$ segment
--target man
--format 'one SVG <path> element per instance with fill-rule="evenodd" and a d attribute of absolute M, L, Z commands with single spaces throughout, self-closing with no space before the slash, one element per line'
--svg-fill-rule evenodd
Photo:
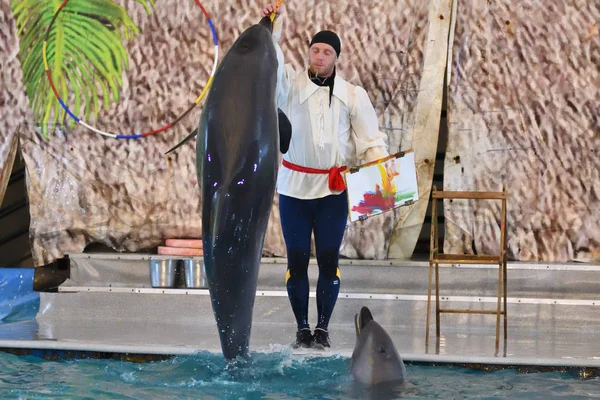
<path fill-rule="evenodd" d="M 297 73 L 290 64 L 285 65 L 282 51 L 278 44 L 282 30 L 284 10 L 282 5 L 277 11 L 273 36 L 278 58 L 278 105 L 290 120 L 293 132 L 289 150 L 285 155 L 278 175 L 277 190 L 279 194 L 281 223 L 287 250 L 288 261 L 286 285 L 291 306 L 297 322 L 296 346 L 321 348 L 330 347 L 328 326 L 340 289 L 339 253 L 348 217 L 348 207 L 344 181 L 340 173 L 344 168 L 375 160 L 387 156 L 385 135 L 379 131 L 377 116 L 365 89 L 348 83 L 335 73 L 341 49 L 340 39 L 334 32 L 326 30 L 318 32 L 311 40 L 309 48 L 309 68 Z M 316 291 L 318 318 L 316 327 L 312 335 L 308 321 L 309 284 L 307 271 L 310 257 L 311 235 L 313 231 L 319 273 Z M 263 18 L 275 11 L 275 5 L 269 4 L 262 11 Z"/>

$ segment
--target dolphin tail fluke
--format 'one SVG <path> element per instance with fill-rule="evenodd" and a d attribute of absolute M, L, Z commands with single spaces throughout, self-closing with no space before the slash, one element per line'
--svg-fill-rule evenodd
<path fill-rule="evenodd" d="M 282 154 L 287 153 L 290 144 L 292 133 L 292 128 L 291 123 L 286 115 L 282 110 L 278 108 L 278 114 L 280 142 L 280 150 Z"/>
<path fill-rule="evenodd" d="M 197 127 L 196 129 L 182 141 L 165 153 L 166 154 L 168 154 L 180 147 L 189 140 L 196 136 L 198 132 L 198 128 Z"/>

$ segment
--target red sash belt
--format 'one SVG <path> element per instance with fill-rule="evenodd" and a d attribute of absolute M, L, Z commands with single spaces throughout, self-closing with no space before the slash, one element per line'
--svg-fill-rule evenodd
<path fill-rule="evenodd" d="M 345 171 L 347 166 L 335 167 L 327 170 L 315 169 L 297 165 L 289 162 L 283 159 L 282 165 L 291 170 L 300 172 L 316 174 L 328 174 L 329 176 L 328 182 L 330 190 L 338 191 L 342 191 L 346 189 L 345 183 L 342 177 L 341 172 Z"/>

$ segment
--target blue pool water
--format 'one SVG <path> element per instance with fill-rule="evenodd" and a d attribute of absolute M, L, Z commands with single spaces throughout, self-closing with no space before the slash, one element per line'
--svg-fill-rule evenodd
<path fill-rule="evenodd" d="M 248 363 L 229 368 L 220 354 L 200 353 L 193 356 L 178 356 L 166 361 L 139 363 L 111 360 L 96 360 L 90 359 L 51 361 L 32 356 L 17 356 L 0 352 L 0 399 L 268 399 L 389 399 L 393 398 L 478 399 L 581 399 L 600 398 L 600 379 L 581 380 L 567 373 L 539 373 L 525 374 L 510 370 L 486 372 L 451 367 L 407 365 L 408 381 L 405 385 L 377 388 L 364 388 L 354 382 L 349 373 L 350 359 L 342 357 L 294 357 L 288 349 L 269 353 L 254 353 Z M 39 297 L 31 294 L 31 276 L 20 276 L 21 284 L 6 285 L 7 280 L 0 279 L 0 286 L 4 295 L 0 300 L 0 324 L 34 318 L 39 306 Z"/>
<path fill-rule="evenodd" d="M 550 398 L 573 399 L 600 398 L 600 383 L 598 379 L 580 380 L 566 373 L 542 373 L 524 374 L 509 370 L 483 372 L 449 367 L 407 366 L 410 381 L 402 386 L 372 390 L 358 386 L 348 373 L 349 359 L 341 357 L 322 357 L 300 358 L 284 351 L 265 354 L 253 354 L 253 360 L 247 365 L 228 369 L 221 355 L 205 353 L 149 363 L 135 363 L 111 360 L 92 360 L 48 361 L 30 356 L 17 356 L 0 353 L 0 399 L 34 399 L 41 398 L 86 399 L 304 399 L 424 398 L 455 399 L 475 398 L 486 399 L 546 399 Z"/>
<path fill-rule="evenodd" d="M 32 268 L 0 268 L 0 323 L 7 323 L 34 318 L 39 308 L 39 293 L 33 291 L 33 286 L 34 272 Z"/>

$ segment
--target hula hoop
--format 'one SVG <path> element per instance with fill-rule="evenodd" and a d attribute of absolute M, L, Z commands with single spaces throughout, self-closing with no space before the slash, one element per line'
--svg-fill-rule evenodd
<path fill-rule="evenodd" d="M 160 128 L 144 133 L 139 134 L 123 135 L 105 132 L 86 123 L 71 112 L 59 95 L 52 80 L 46 53 L 47 43 L 51 28 L 59 14 L 66 5 L 69 0 L 64 0 L 64 2 L 60 5 L 47 29 L 42 48 L 45 71 L 51 87 L 60 104 L 70 117 L 74 119 L 77 123 L 94 132 L 104 136 L 119 139 L 136 139 L 153 135 L 167 130 L 174 126 L 190 112 L 201 100 L 205 95 L 211 85 L 218 63 L 218 41 L 216 31 L 210 16 L 199 0 L 194 0 L 196 4 L 200 7 L 209 24 L 212 33 L 215 52 L 213 66 L 210 76 L 205 87 L 192 105 L 172 122 Z"/>

